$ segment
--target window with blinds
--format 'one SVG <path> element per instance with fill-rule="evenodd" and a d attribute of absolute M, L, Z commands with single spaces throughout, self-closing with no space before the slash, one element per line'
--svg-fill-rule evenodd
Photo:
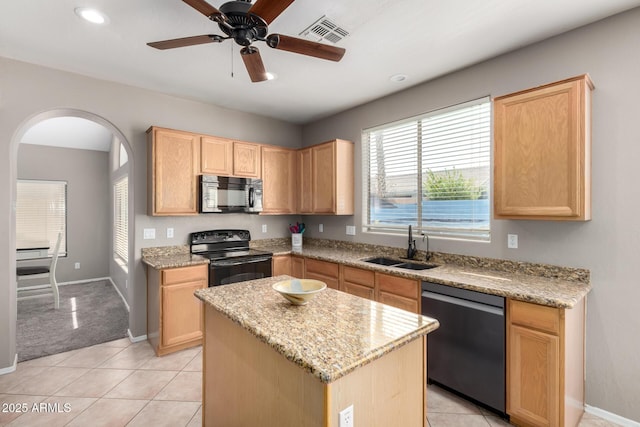
<path fill-rule="evenodd" d="M 128 177 L 125 176 L 114 183 L 114 255 L 115 259 L 127 266 L 128 260 Z"/>
<path fill-rule="evenodd" d="M 488 240 L 490 236 L 490 207 L 489 203 L 490 177 L 490 127 L 491 115 L 489 98 L 484 98 L 400 121 L 365 130 L 363 134 L 364 183 L 365 229 L 371 232 L 405 233 L 409 225 L 430 235 Z"/>
<path fill-rule="evenodd" d="M 59 256 L 66 256 L 66 206 L 67 182 L 63 181 L 17 180 L 16 209 L 16 240 L 18 244 L 28 244 L 49 241 L 49 255 L 52 255 L 59 232 L 63 233 L 59 252 Z"/>

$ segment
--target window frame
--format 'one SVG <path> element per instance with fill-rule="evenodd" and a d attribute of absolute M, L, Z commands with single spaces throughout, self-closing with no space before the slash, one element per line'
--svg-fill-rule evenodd
<path fill-rule="evenodd" d="M 128 173 L 117 178 L 113 183 L 114 216 L 113 217 L 113 258 L 122 268 L 127 268 L 129 260 L 129 244 L 128 239 L 129 217 L 128 188 L 129 184 L 128 179 Z M 118 197 L 119 188 L 124 189 L 124 193 L 120 199 Z M 123 208 L 126 214 L 122 221 L 120 218 Z M 124 226 L 123 237 L 119 232 L 122 224 Z M 124 239 L 124 247 L 118 244 L 118 241 Z M 119 252 L 123 249 L 126 253 Z"/>
<path fill-rule="evenodd" d="M 492 126 L 491 114 L 492 106 L 490 96 L 485 96 L 480 98 L 369 128 L 362 130 L 362 232 L 372 234 L 405 235 L 409 224 L 419 233 L 425 233 L 432 237 L 439 237 L 447 239 L 466 240 L 485 242 L 491 242 L 491 210 Z M 479 176 L 483 175 L 484 181 L 480 178 L 475 184 L 484 186 L 482 196 L 473 204 L 471 226 L 466 227 L 431 226 L 423 216 L 422 208 L 426 200 L 424 186 L 427 168 L 422 167 L 426 157 L 422 151 L 424 144 L 423 139 L 424 133 L 422 127 L 428 120 L 463 111 L 470 108 L 478 109 L 479 125 L 471 139 L 481 148 L 481 155 L 477 158 Z M 406 219 L 406 223 L 395 225 L 389 223 L 377 225 L 371 220 L 374 182 L 377 177 L 371 174 L 373 133 L 382 131 L 393 132 L 411 132 L 416 134 L 408 137 L 412 145 L 401 152 L 403 156 L 409 157 L 410 162 L 406 167 L 410 170 L 406 179 L 409 183 L 411 174 L 415 174 L 415 189 L 411 188 L 407 191 L 410 197 L 415 199 L 415 218 Z M 412 123 L 415 123 L 415 130 L 408 130 Z M 404 142 L 404 136 L 399 136 L 400 142 Z M 443 168 L 443 170 L 455 170 L 455 165 L 453 169 Z M 453 156 L 447 160 L 457 160 Z M 400 157 L 396 152 L 392 156 Z M 390 182 L 385 179 L 385 186 Z M 475 143 L 467 143 L 470 147 Z"/>

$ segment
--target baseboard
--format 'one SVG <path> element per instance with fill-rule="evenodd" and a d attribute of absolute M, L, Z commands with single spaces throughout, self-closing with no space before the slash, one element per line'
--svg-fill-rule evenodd
<path fill-rule="evenodd" d="M 99 278 L 94 278 L 86 279 L 75 281 L 62 282 L 58 282 L 58 287 L 63 286 L 77 284 L 90 283 L 108 280 L 108 281 L 112 281 L 110 277 L 103 277 Z M 19 289 L 26 290 L 34 290 L 41 289 L 50 288 L 51 284 L 40 284 L 42 285 L 24 286 L 19 287 Z"/>
<path fill-rule="evenodd" d="M 127 310 L 127 312 L 130 312 L 130 308 L 126 300 L 121 292 L 117 286 L 110 277 L 109 279 L 108 279 L 113 286 L 114 288 L 121 298 Z"/>
<path fill-rule="evenodd" d="M 640 423 L 620 416 L 616 414 L 588 405 L 585 405 L 585 412 L 614 423 L 624 427 L 640 427 Z"/>
<path fill-rule="evenodd" d="M 0 375 L 10 374 L 11 373 L 16 371 L 17 367 L 17 364 L 18 356 L 16 352 L 14 359 L 13 365 L 5 368 L 0 368 Z"/>
<path fill-rule="evenodd" d="M 134 337 L 130 329 L 129 330 L 128 328 L 127 333 L 131 342 L 134 343 L 141 342 L 147 340 L 147 336 L 146 334 L 141 336 Z"/>

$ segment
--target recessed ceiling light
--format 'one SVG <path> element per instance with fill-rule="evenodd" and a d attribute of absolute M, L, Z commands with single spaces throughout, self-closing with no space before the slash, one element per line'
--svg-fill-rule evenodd
<path fill-rule="evenodd" d="M 395 82 L 402 82 L 406 80 L 407 79 L 407 75 L 401 74 L 395 74 L 389 78 L 390 81 Z"/>
<path fill-rule="evenodd" d="M 77 16 L 78 16 L 89 22 L 96 24 L 104 24 L 108 22 L 108 19 L 106 15 L 98 10 L 90 8 L 79 7 L 74 10 Z"/>

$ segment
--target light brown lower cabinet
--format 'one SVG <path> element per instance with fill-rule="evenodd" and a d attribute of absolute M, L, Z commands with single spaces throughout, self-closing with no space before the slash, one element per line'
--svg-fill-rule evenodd
<path fill-rule="evenodd" d="M 290 255 L 280 255 L 272 257 L 272 276 L 285 275 L 291 275 L 292 260 Z"/>
<path fill-rule="evenodd" d="M 291 276 L 298 278 L 305 278 L 305 261 L 304 257 L 293 255 L 291 255 Z"/>
<path fill-rule="evenodd" d="M 348 293 L 375 301 L 375 274 L 373 271 L 347 266 L 343 266 L 342 285 L 341 290 Z"/>
<path fill-rule="evenodd" d="M 507 411 L 513 424 L 529 426 L 576 426 L 584 411 L 585 299 L 571 309 L 561 309 L 513 300 L 508 300 L 507 311 Z"/>
<path fill-rule="evenodd" d="M 305 278 L 310 279 L 314 279 L 322 281 L 326 283 L 327 287 L 338 290 L 340 288 L 339 283 L 339 264 L 332 262 L 323 261 L 314 259 L 306 258 L 305 261 Z"/>
<path fill-rule="evenodd" d="M 208 265 L 201 265 L 159 270 L 149 267 L 147 282 L 147 337 L 155 352 L 159 356 L 202 344 L 203 331 L 203 309 L 201 301 L 193 295 L 196 290 L 206 288 L 208 284 Z"/>
<path fill-rule="evenodd" d="M 376 273 L 377 294 L 377 301 L 392 306 L 416 313 L 420 313 L 421 289 L 420 282 L 414 279 L 410 279 L 381 273 Z"/>

